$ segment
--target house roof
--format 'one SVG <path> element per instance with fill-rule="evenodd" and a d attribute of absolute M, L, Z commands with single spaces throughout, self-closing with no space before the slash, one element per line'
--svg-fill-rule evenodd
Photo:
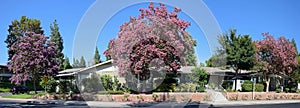
<path fill-rule="evenodd" d="M 75 68 L 71 69 L 68 69 L 61 71 L 58 72 L 58 75 L 55 75 L 59 77 L 62 76 L 71 76 L 75 74 L 79 71 L 83 69 L 84 68 Z"/>
<path fill-rule="evenodd" d="M 87 70 L 94 69 L 95 68 L 103 65 L 112 63 L 112 60 L 110 60 L 100 63 L 94 65 L 89 67 L 84 68 L 77 72 L 77 73 L 81 73 L 86 71 Z"/>

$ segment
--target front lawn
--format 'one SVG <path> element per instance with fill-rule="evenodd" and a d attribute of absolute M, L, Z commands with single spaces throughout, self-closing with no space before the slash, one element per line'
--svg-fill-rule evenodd
<path fill-rule="evenodd" d="M 11 90 L 8 88 L 0 88 L 0 93 L 5 92 L 9 92 Z"/>
<path fill-rule="evenodd" d="M 30 99 L 34 97 L 35 96 L 41 96 L 47 94 L 44 92 L 40 92 L 36 94 L 32 93 L 28 94 L 24 93 L 26 94 L 17 94 L 6 96 L 2 96 L 2 98 L 11 98 L 24 99 Z"/>
<path fill-rule="evenodd" d="M 35 94 L 14 94 L 16 95 L 2 96 L 2 98 L 13 98 L 24 99 L 28 99 L 32 98 Z"/>

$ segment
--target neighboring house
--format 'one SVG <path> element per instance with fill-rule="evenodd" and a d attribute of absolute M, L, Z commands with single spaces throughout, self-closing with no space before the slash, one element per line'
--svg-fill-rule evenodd
<path fill-rule="evenodd" d="M 9 78 L 11 78 L 12 74 L 8 69 L 9 68 L 5 65 L 0 65 L 0 82 L 7 81 L 9 81 Z"/>
<path fill-rule="evenodd" d="M 249 80 L 254 81 L 255 78 L 257 83 L 258 82 L 262 82 L 262 74 L 258 72 L 248 71 L 243 70 L 237 75 L 239 76 L 235 76 L 235 72 L 232 70 L 223 70 L 218 68 L 212 67 L 203 67 L 201 68 L 205 70 L 209 73 L 209 77 L 208 84 L 212 84 L 214 85 L 216 89 L 222 89 L 222 83 L 225 81 L 231 81 L 233 85 L 231 89 L 234 89 L 235 83 L 234 79 L 238 79 L 237 88 L 239 90 L 243 89 L 241 87 L 242 83 L 246 80 Z M 118 75 L 118 69 L 116 65 L 112 63 L 112 59 L 86 68 L 76 69 L 67 71 L 63 71 L 57 76 L 66 76 L 70 75 L 75 77 L 73 78 L 77 78 L 77 81 L 80 83 L 83 79 L 91 77 L 91 75 L 95 73 L 99 75 L 102 75 L 107 74 L 113 76 L 118 76 L 120 83 L 125 83 L 125 78 Z M 271 75 L 268 76 L 271 77 L 270 86 L 270 91 L 275 91 L 276 89 L 277 88 L 281 86 L 285 87 L 287 83 L 287 77 L 285 76 Z M 184 66 L 179 70 L 179 74 L 176 78 L 179 83 L 191 82 L 190 81 L 188 77 L 189 75 L 195 67 L 193 66 Z M 67 73 L 71 71 L 74 73 Z M 165 70 L 160 70 L 163 71 Z"/>

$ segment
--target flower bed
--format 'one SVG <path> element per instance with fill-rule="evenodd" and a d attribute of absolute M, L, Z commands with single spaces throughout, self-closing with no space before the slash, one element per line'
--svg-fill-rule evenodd
<path fill-rule="evenodd" d="M 83 99 L 81 95 L 82 94 L 71 94 L 73 95 L 65 94 L 46 94 L 44 95 L 38 95 L 33 97 L 34 99 L 45 100 L 70 100 L 83 101 Z"/>
<path fill-rule="evenodd" d="M 228 93 L 224 93 L 224 96 L 229 100 L 233 101 L 248 100 L 252 100 L 254 96 L 254 99 L 257 100 L 288 100 L 292 99 L 290 100 L 300 99 L 300 94 L 296 93 L 283 93 L 267 92 L 254 92 L 254 94 L 253 96 L 252 92 L 226 92 Z"/>
<path fill-rule="evenodd" d="M 210 97 L 211 96 L 207 93 L 162 93 L 158 92 L 160 93 L 146 94 L 132 94 L 114 95 L 96 95 L 94 96 L 94 100 L 99 101 L 115 101 L 119 102 L 123 101 L 138 102 L 152 102 L 169 101 L 174 101 L 178 102 L 189 101 L 207 101 L 211 100 Z"/>
<path fill-rule="evenodd" d="M 68 94 L 47 94 L 39 96 L 34 97 L 35 99 L 39 99 L 43 100 L 47 99 L 48 100 L 77 100 L 96 101 L 105 101 L 128 102 L 153 102 L 172 101 L 180 102 L 189 101 L 198 101 L 196 102 L 203 101 L 211 101 L 210 94 L 204 92 L 202 93 L 191 93 L 183 92 L 169 93 L 155 92 L 157 93 L 149 94 L 130 94 L 126 93 L 122 94 L 114 94 L 116 95 L 110 94 L 74 94 L 71 96 Z"/>

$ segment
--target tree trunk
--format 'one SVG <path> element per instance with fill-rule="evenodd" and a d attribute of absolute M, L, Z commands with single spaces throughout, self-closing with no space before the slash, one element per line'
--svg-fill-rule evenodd
<path fill-rule="evenodd" d="M 235 89 L 233 90 L 237 91 L 237 80 L 238 74 L 238 70 L 236 70 L 235 77 Z"/>
<path fill-rule="evenodd" d="M 37 94 L 36 87 L 36 83 L 37 77 L 35 72 L 34 71 L 32 78 L 33 76 L 33 83 L 34 89 L 34 93 Z"/>
<path fill-rule="evenodd" d="M 270 81 L 270 77 L 268 77 L 266 83 L 266 92 L 269 92 L 269 87 Z"/>
<path fill-rule="evenodd" d="M 34 85 L 34 90 L 35 94 L 37 94 L 36 87 L 36 79 L 34 77 L 33 87 Z"/>

